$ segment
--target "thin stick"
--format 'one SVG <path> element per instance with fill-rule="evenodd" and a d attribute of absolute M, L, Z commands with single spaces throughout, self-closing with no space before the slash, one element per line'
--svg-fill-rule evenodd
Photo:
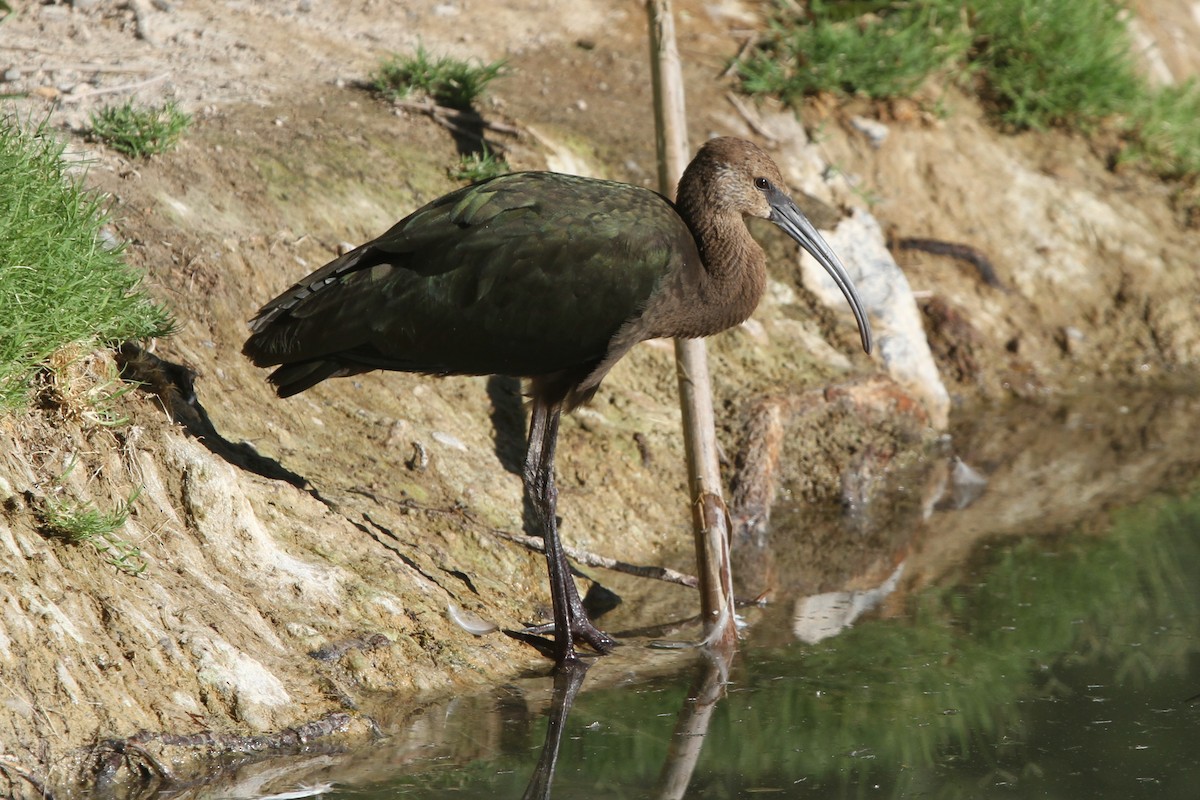
<path fill-rule="evenodd" d="M 707 635 L 704 644 L 732 646 L 736 640 L 729 552 L 729 516 L 722 495 L 712 398 L 705 343 L 700 339 L 675 341 L 677 370 L 692 507 L 702 614 Z M 655 106 L 660 192 L 672 197 L 689 158 L 683 79 L 669 0 L 647 0 Z"/>
<path fill-rule="evenodd" d="M 35 46 L 23 45 L 4 44 L 0 46 L 0 52 L 8 50 L 36 53 L 46 55 L 61 56 L 61 50 L 55 50 L 43 48 Z"/>
<path fill-rule="evenodd" d="M 12 776 L 20 777 L 29 783 L 37 794 L 37 796 L 50 800 L 54 800 L 54 796 L 45 786 L 42 782 L 29 773 L 5 761 L 0 761 L 0 771 L 9 776 L 10 783 L 12 781 Z"/>
<path fill-rule="evenodd" d="M 79 72 L 102 73 L 148 73 L 154 71 L 155 67 L 144 66 L 104 64 L 96 62 L 56 63 L 43 64 L 36 67 L 36 71 L 51 72 L 70 71 Z M 23 71 L 34 71 L 31 68 Z"/>
<path fill-rule="evenodd" d="M 778 141 L 777 137 L 763 125 L 757 114 L 747 107 L 745 103 L 738 96 L 732 92 L 727 92 L 726 97 L 750 128 L 757 134 L 765 139 L 773 145 Z"/>
<path fill-rule="evenodd" d="M 694 576 L 679 572 L 666 567 L 631 564 L 563 544 L 564 552 L 574 561 L 580 564 L 611 570 L 643 578 L 655 579 L 694 588 L 698 585 L 698 579 Z M 494 528 L 486 528 L 490 534 L 515 543 L 537 552 L 544 552 L 544 543 L 543 538 L 514 533 Z"/>
<path fill-rule="evenodd" d="M 718 77 L 722 79 L 729 77 L 736 71 L 738 64 L 746 54 L 756 43 L 758 39 L 757 35 L 750 35 L 745 39 L 740 47 L 738 52 Z"/>
<path fill-rule="evenodd" d="M 61 97 L 60 101 L 66 103 L 80 102 L 98 95 L 125 92 L 132 92 L 145 87 L 166 80 L 170 76 L 165 73 L 141 81 L 96 89 L 77 95 L 66 95 Z"/>
<path fill-rule="evenodd" d="M 584 565 L 602 568 L 639 577 L 659 580 L 694 588 L 700 583 L 696 577 L 666 567 L 632 564 L 574 547 L 563 545 L 564 552 L 573 560 Z M 441 516 L 459 518 L 488 533 L 540 553 L 544 553 L 544 540 L 540 537 L 519 534 L 486 525 L 469 512 L 461 508 L 441 508 L 422 505 L 408 498 L 399 499 L 364 491 L 355 491 L 378 502 L 387 501 L 407 508 Z M 379 524 L 368 518 L 370 522 L 378 528 Z"/>

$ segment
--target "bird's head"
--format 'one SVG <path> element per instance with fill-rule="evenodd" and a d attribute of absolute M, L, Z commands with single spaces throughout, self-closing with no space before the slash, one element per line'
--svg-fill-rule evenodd
<path fill-rule="evenodd" d="M 863 303 L 839 258 L 786 192 L 786 184 L 778 167 L 767 153 L 751 142 L 731 137 L 718 137 L 710 140 L 703 145 L 681 179 L 678 193 L 681 200 L 687 195 L 699 200 L 700 206 L 693 213 L 717 215 L 734 214 L 764 218 L 776 224 L 813 256 L 827 271 L 844 294 L 857 321 L 864 350 L 869 353 L 872 347 L 872 334 Z"/>

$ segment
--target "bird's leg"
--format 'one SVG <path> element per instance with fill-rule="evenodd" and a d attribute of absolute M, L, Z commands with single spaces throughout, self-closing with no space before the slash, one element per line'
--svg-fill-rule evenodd
<path fill-rule="evenodd" d="M 557 492 L 554 480 L 554 459 L 562 404 L 548 404 L 535 397 L 532 406 L 529 442 L 524 473 L 525 488 L 543 534 L 552 597 L 555 637 L 555 661 L 560 666 L 577 661 L 573 643 L 577 637 L 602 653 L 607 653 L 615 644 L 614 640 L 591 623 L 583 607 L 558 534 L 556 514 Z"/>
<path fill-rule="evenodd" d="M 550 407 L 535 398 L 532 407 L 529 442 L 525 467 L 524 484 L 544 539 L 544 550 L 548 567 L 555 635 L 555 662 L 560 666 L 577 662 L 574 646 L 569 603 L 566 584 L 573 584 L 557 532 L 556 510 L 557 490 L 554 481 L 554 458 L 558 424 L 561 411 L 558 405 Z"/>

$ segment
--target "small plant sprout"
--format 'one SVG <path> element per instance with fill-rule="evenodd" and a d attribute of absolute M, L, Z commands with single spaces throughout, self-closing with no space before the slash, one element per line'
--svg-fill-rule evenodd
<path fill-rule="evenodd" d="M 480 150 L 461 156 L 458 162 L 448 170 L 449 176 L 456 180 L 475 183 L 492 178 L 510 172 L 509 166 L 503 156 L 493 153 L 484 142 Z"/>
<path fill-rule="evenodd" d="M 191 122 L 191 117 L 179 109 L 172 100 L 161 106 L 135 106 L 131 100 L 122 105 L 106 107 L 91 115 L 92 133 L 95 138 L 122 154 L 135 158 L 164 153 L 174 148 Z"/>
<path fill-rule="evenodd" d="M 119 503 L 116 508 L 109 512 L 102 511 L 90 503 L 73 502 L 47 498 L 41 504 L 40 513 L 45 534 L 72 544 L 86 544 L 92 546 L 109 564 L 130 575 L 138 575 L 146 569 L 146 563 L 140 548 L 119 536 L 119 532 L 128 519 L 133 503 L 140 493 L 140 489 L 128 499 Z"/>

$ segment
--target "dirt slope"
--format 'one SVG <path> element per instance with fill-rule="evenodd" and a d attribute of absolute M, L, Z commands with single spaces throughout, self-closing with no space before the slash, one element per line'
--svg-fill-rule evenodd
<path fill-rule="evenodd" d="M 181 330 L 154 353 L 194 371 L 199 411 L 141 392 L 112 401 L 129 424 L 106 428 L 62 404 L 0 421 L 0 540 L 6 553 L 0 576 L 0 763 L 58 787 L 99 769 L 93 742 L 149 731 L 140 741 L 177 770 L 198 750 L 276 741 L 282 730 L 310 723 L 316 734 L 369 735 L 371 699 L 485 684 L 546 663 L 499 634 L 476 639 L 447 619 L 451 602 L 510 628 L 541 615 L 548 604 L 540 558 L 494 534 L 522 530 L 519 475 L 524 420 L 518 388 L 507 381 L 370 375 L 331 383 L 283 403 L 237 352 L 256 304 L 334 255 L 339 245 L 378 234 L 402 214 L 454 186 L 444 171 L 458 152 L 450 132 L 424 115 L 395 112 L 357 87 L 383 55 L 416 47 L 509 64 L 482 112 L 519 133 L 490 134 L 516 168 L 572 167 L 647 185 L 654 179 L 653 130 L 641 4 L 574 1 L 269 3 L 188 0 L 163 7 L 136 0 L 23 6 L 0 27 L 5 90 L 33 92 L 21 107 L 80 130 L 90 109 L 108 99 L 175 97 L 197 120 L 178 152 L 133 164 L 74 135 L 70 143 L 92 160 L 87 180 L 112 196 L 116 231 L 155 292 L 176 310 Z M 798 128 L 776 108 L 737 110 L 723 66 L 761 22 L 750 2 L 677 2 L 693 142 L 715 132 L 758 138 L 774 130 L 788 177 L 824 202 L 823 228 L 872 197 L 871 209 L 893 235 L 968 243 L 991 260 L 1001 287 L 953 259 L 911 250 L 901 255 L 956 402 L 1070 390 L 1112 378 L 1145 380 L 1185 371 L 1200 361 L 1196 232 L 1179 228 L 1165 188 L 1137 174 L 1113 175 L 1084 143 L 1060 135 L 1000 138 L 965 99 L 947 95 L 948 119 L 898 115 L 877 149 L 839 111 L 805 113 L 822 132 L 817 146 L 797 147 Z M 631 561 L 689 568 L 688 520 L 670 350 L 650 342 L 617 367 L 593 405 L 565 422 L 559 464 L 565 536 L 571 544 Z M 755 322 L 711 342 L 723 441 L 733 460 L 743 419 L 762 397 L 790 397 L 832 383 L 855 384 L 878 368 L 859 352 L 847 316 L 816 305 L 791 251 L 766 230 L 774 281 Z M 865 454 L 920 452 L 927 437 L 919 408 L 887 392 L 837 413 L 810 439 L 791 429 L 781 483 L 807 499 L 837 499 L 847 463 L 861 465 Z M 118 570 L 99 552 L 47 536 L 38 511 L 46 496 L 111 508 L 141 490 L 121 537 L 140 548 L 147 568 L 136 576 Z M 606 625 L 614 630 L 692 614 L 690 593 L 598 572 L 626 601 Z M 99 356 L 76 370 L 75 380 L 94 386 L 117 366 Z M 1170 3 L 1140 4 L 1152 40 Z M 1192 63 L 1175 37 L 1164 62 L 1180 73 Z M 29 792 L 33 784 L 0 769 L 0 791 Z"/>

